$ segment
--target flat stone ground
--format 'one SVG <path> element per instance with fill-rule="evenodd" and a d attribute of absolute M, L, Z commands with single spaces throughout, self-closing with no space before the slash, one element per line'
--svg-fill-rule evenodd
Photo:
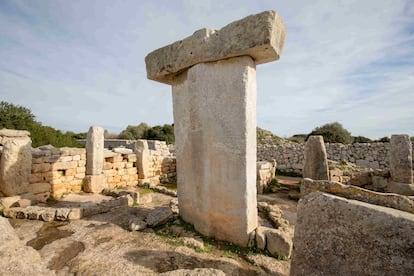
<path fill-rule="evenodd" d="M 265 255 L 251 252 L 247 253 L 224 242 L 202 240 L 197 234 L 181 221 L 177 220 L 155 230 L 147 229 L 142 232 L 128 232 L 128 220 L 135 217 L 144 218 L 152 209 L 168 205 L 172 197 L 158 193 L 152 193 L 153 202 L 133 207 L 120 207 L 109 212 L 70 222 L 57 222 L 47 223 L 39 221 L 21 220 L 10 220 L 21 240 L 38 250 L 50 269 L 55 270 L 57 275 L 156 275 L 160 273 L 181 269 L 210 268 L 220 269 L 228 275 L 289 275 L 290 261 L 281 261 Z M 286 192 L 282 192 L 258 196 L 258 201 L 266 201 L 273 204 L 278 204 L 283 211 L 283 216 L 293 224 L 296 220 L 296 201 L 289 200 Z M 102 200 L 102 196 L 97 195 L 97 201 Z M 71 194 L 68 199 L 77 197 Z"/>

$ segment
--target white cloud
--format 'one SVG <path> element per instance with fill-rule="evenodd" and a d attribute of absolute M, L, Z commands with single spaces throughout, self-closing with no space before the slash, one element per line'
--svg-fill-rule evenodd
<path fill-rule="evenodd" d="M 18 1 L 8 2 L 0 7 L 0 36 L 5 38 L 0 41 L 0 99 L 29 107 L 43 123 L 65 130 L 86 131 L 89 125 L 98 124 L 116 132 L 131 124 L 137 124 L 142 121 L 152 124 L 172 123 L 171 91 L 169 86 L 146 80 L 144 58 L 150 51 L 185 37 L 203 27 L 220 28 L 233 21 L 266 9 L 276 9 L 285 22 L 288 34 L 281 61 L 258 66 L 258 125 L 283 136 L 308 132 L 318 125 L 338 120 L 355 135 L 363 135 L 375 138 L 398 132 L 414 135 L 410 122 L 414 121 L 412 89 L 414 85 L 414 31 L 414 7 L 409 0 L 323 1 L 230 1 L 172 1 Z"/>

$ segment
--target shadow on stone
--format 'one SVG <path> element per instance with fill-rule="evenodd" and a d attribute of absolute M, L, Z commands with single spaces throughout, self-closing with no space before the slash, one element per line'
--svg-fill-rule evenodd
<path fill-rule="evenodd" d="M 135 250 L 126 253 L 123 257 L 139 265 L 144 266 L 158 273 L 161 273 L 179 269 L 211 268 L 219 269 L 226 273 L 226 275 L 260 275 L 262 271 L 257 270 L 259 269 L 251 270 L 245 269 L 233 263 L 223 261 L 202 259 L 195 256 L 191 256 L 181 253 L 169 251 Z"/>

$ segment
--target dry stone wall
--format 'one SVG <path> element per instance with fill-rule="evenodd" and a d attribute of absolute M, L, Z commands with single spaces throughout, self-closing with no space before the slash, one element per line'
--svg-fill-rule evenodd
<path fill-rule="evenodd" d="M 338 161 L 338 162 L 343 161 L 354 163 L 360 166 L 376 169 L 389 169 L 390 143 L 356 143 L 347 145 L 336 143 L 325 143 L 327 154 L 329 160 Z M 302 173 L 304 154 L 304 144 L 294 143 L 289 143 L 281 145 L 258 145 L 257 153 L 258 155 L 258 160 L 264 161 L 266 160 L 270 161 L 275 160 L 278 165 L 278 169 L 282 171 L 291 171 L 299 173 Z"/>

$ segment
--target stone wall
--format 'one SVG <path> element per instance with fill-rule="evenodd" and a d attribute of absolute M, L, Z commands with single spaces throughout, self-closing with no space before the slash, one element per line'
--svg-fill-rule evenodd
<path fill-rule="evenodd" d="M 149 140 L 138 140 L 136 151 L 137 156 L 139 180 L 138 179 L 139 184 L 148 183 L 155 184 L 172 182 L 176 182 L 176 161 L 174 149 L 171 145 L 167 145 L 165 141 Z"/>
<path fill-rule="evenodd" d="M 135 186 L 138 184 L 138 175 L 136 163 L 137 158 L 135 153 L 124 153 L 124 154 L 112 152 L 107 152 L 105 155 L 105 160 L 103 168 L 103 174 L 105 175 L 108 186 L 111 189 L 118 187 L 122 187 Z"/>
<path fill-rule="evenodd" d="M 42 201 L 46 200 L 50 196 L 56 198 L 60 198 L 63 194 L 71 192 L 80 192 L 82 189 L 83 179 L 85 178 L 86 164 L 86 153 L 85 149 L 77 148 L 55 148 L 49 145 L 50 146 L 42 146 L 32 150 L 32 168 L 29 187 L 29 193 L 33 193 L 36 199 Z"/>
<path fill-rule="evenodd" d="M 363 167 L 367 167 L 377 169 L 387 169 L 389 166 L 389 159 L 390 143 L 358 143 L 346 145 L 335 143 L 327 143 L 325 144 L 328 157 L 329 160 L 338 161 L 344 161 L 356 164 Z M 258 160 L 276 161 L 278 165 L 278 169 L 284 171 L 291 171 L 299 173 L 302 173 L 304 154 L 304 144 L 291 143 L 280 145 L 258 145 L 257 153 L 258 155 Z"/>

